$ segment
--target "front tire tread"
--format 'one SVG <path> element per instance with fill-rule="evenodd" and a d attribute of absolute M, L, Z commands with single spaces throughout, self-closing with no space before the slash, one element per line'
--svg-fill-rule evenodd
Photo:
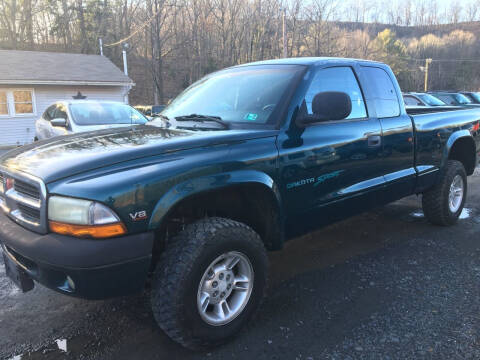
<path fill-rule="evenodd" d="M 187 277 L 193 270 L 195 260 L 202 256 L 202 250 L 206 247 L 215 246 L 215 241 L 228 241 L 230 236 L 241 232 L 242 239 L 256 248 L 266 266 L 267 260 L 265 248 L 259 236 L 248 226 L 239 222 L 224 218 L 214 217 L 201 220 L 191 224 L 173 238 L 160 258 L 153 276 L 151 301 L 154 317 L 161 328 L 171 339 L 190 349 L 202 349 L 217 345 L 228 339 L 222 339 L 215 341 L 202 339 L 194 335 L 191 330 L 185 326 L 184 309 L 188 306 L 184 300 L 182 285 L 186 286 Z M 215 234 L 216 240 L 212 240 Z"/>

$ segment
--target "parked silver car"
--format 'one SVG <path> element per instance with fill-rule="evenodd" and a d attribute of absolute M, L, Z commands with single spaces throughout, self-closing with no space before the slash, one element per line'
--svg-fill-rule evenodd
<path fill-rule="evenodd" d="M 148 122 L 147 118 L 142 114 L 130 106 L 119 102 L 107 101 L 83 100 L 68 100 L 54 103 L 46 109 L 41 118 L 36 121 L 36 134 L 35 139 L 40 140 L 50 138 L 56 136 L 81 132 L 98 130 L 116 127 L 123 127 L 135 125 L 144 124 Z"/>

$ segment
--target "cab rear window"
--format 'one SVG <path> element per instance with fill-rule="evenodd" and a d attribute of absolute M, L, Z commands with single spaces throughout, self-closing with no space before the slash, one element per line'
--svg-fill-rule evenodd
<path fill-rule="evenodd" d="M 362 69 L 367 79 L 367 83 L 370 89 L 370 93 L 373 98 L 378 118 L 385 118 L 400 116 L 400 106 L 395 87 L 390 77 L 386 71 L 378 67 L 362 66 Z"/>

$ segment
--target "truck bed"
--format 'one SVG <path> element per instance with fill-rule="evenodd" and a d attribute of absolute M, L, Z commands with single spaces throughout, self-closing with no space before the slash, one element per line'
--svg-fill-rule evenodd
<path fill-rule="evenodd" d="M 446 148 L 447 148 L 460 136 L 468 137 L 479 132 L 480 120 L 480 109 L 474 108 L 443 107 L 439 108 L 431 108 L 431 111 L 415 112 L 407 111 L 411 117 L 415 133 L 415 164 L 418 169 L 424 169 L 426 172 L 429 169 L 441 167 L 441 160 Z M 478 154 L 478 144 L 474 152 Z M 452 133 L 455 133 L 452 138 Z"/>
<path fill-rule="evenodd" d="M 454 106 L 439 106 L 435 107 L 419 106 L 406 106 L 406 111 L 409 115 L 426 114 L 441 112 L 454 111 L 465 110 L 465 108 L 458 107 Z"/>

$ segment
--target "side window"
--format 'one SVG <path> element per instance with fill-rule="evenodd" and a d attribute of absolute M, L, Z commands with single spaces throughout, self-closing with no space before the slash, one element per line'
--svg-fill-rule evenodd
<path fill-rule="evenodd" d="M 404 101 L 406 105 L 417 106 L 423 105 L 418 101 L 418 100 L 413 97 L 409 96 L 404 96 Z"/>
<path fill-rule="evenodd" d="M 51 121 L 54 117 L 55 112 L 56 108 L 56 105 L 51 105 L 53 106 L 48 107 L 45 111 L 43 115 L 43 118 L 47 121 Z"/>
<path fill-rule="evenodd" d="M 54 118 L 61 118 L 67 120 L 68 120 L 68 118 L 65 106 L 62 104 L 58 104 L 56 108 L 56 109 L 55 113 Z"/>
<path fill-rule="evenodd" d="M 317 93 L 331 91 L 338 91 L 347 93 L 350 97 L 352 102 L 352 111 L 347 119 L 367 118 L 367 114 L 363 97 L 358 83 L 353 71 L 350 67 L 334 67 L 319 70 L 315 75 L 305 97 L 305 100 L 309 114 L 312 114 L 312 102 L 314 97 Z"/>
<path fill-rule="evenodd" d="M 399 103 L 393 82 L 386 71 L 380 68 L 367 66 L 363 66 L 362 69 L 366 76 L 375 105 L 378 118 L 382 118 L 395 117 L 400 115 L 400 108 Z"/>

